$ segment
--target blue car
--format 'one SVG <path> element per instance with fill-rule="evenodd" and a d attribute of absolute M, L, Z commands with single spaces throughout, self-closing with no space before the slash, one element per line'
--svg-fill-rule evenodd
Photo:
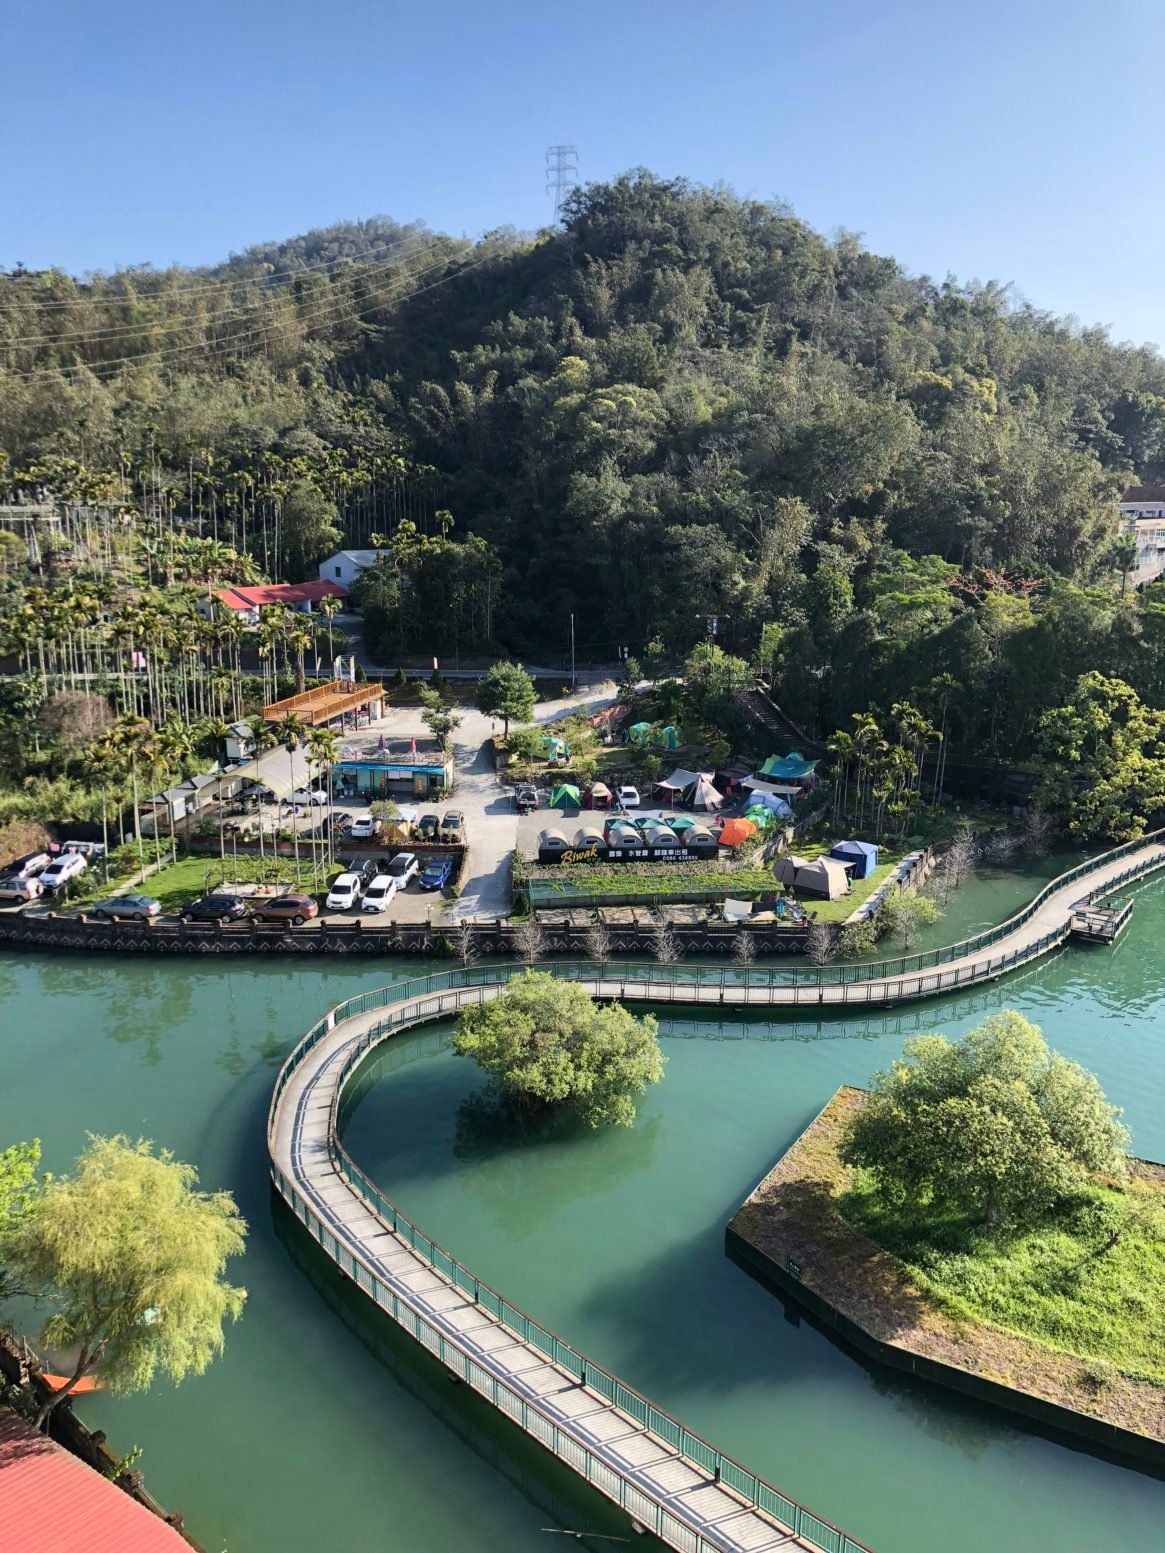
<path fill-rule="evenodd" d="M 453 870 L 453 864 L 450 859 L 440 858 L 428 862 L 421 874 L 418 882 L 421 889 L 430 890 L 441 890 L 448 882 Z"/>

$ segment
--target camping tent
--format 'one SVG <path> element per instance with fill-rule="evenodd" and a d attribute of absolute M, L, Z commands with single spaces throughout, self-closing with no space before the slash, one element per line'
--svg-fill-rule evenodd
<path fill-rule="evenodd" d="M 833 900 L 845 894 L 849 888 L 848 874 L 844 864 L 834 858 L 822 857 L 797 869 L 794 887 L 798 894 Z"/>
<path fill-rule="evenodd" d="M 719 841 L 721 845 L 733 847 L 738 846 L 756 833 L 757 827 L 752 821 L 744 818 L 733 818 L 725 822 L 720 834 Z"/>
<path fill-rule="evenodd" d="M 540 746 L 543 755 L 549 762 L 564 761 L 569 758 L 569 748 L 562 739 L 549 735 L 541 735 Z"/>
<path fill-rule="evenodd" d="M 612 848 L 639 848 L 645 845 L 644 838 L 640 831 L 628 821 L 619 821 L 610 825 L 607 829 L 607 837 L 608 845 Z"/>
<path fill-rule="evenodd" d="M 763 830 L 774 820 L 774 815 L 762 805 L 757 804 L 749 807 L 744 814 L 744 819 L 752 822 L 758 829 Z"/>
<path fill-rule="evenodd" d="M 641 744 L 645 743 L 651 730 L 651 723 L 642 721 L 630 726 L 624 732 L 624 742 Z"/>
<path fill-rule="evenodd" d="M 851 839 L 836 844 L 831 848 L 830 857 L 853 866 L 854 877 L 861 879 L 870 877 L 876 870 L 878 863 L 878 848 L 875 844 Z"/>
<path fill-rule="evenodd" d="M 647 845 L 652 848 L 678 848 L 681 844 L 680 839 L 675 832 L 665 825 L 657 825 L 645 831 L 645 837 Z"/>
<path fill-rule="evenodd" d="M 799 780 L 812 775 L 819 761 L 807 761 L 798 751 L 784 757 L 773 756 L 766 760 L 760 771 L 760 775 L 764 778 Z"/>
<path fill-rule="evenodd" d="M 552 790 L 550 797 L 550 808 L 556 808 L 570 803 L 576 808 L 581 807 L 580 791 L 576 786 L 566 783 L 561 783 Z"/>
<path fill-rule="evenodd" d="M 682 741 L 682 732 L 676 725 L 666 725 L 662 729 L 654 742 L 660 747 L 667 749 L 677 749 Z"/>
<path fill-rule="evenodd" d="M 723 920 L 728 921 L 741 922 L 749 920 L 753 913 L 753 902 L 726 898 L 723 903 Z"/>
<path fill-rule="evenodd" d="M 793 812 L 789 803 L 782 797 L 774 793 L 767 792 L 758 794 L 754 791 L 754 796 L 749 806 L 749 810 L 755 807 L 761 807 L 773 815 L 780 817 L 789 817 Z"/>
<path fill-rule="evenodd" d="M 604 783 L 600 781 L 595 781 L 592 786 L 590 792 L 591 808 L 608 807 L 612 800 L 612 794 L 610 788 Z"/>
<path fill-rule="evenodd" d="M 685 795 L 687 801 L 693 809 L 706 811 L 719 808 L 724 801 L 723 796 L 716 790 L 707 774 L 701 774 L 688 790 Z"/>
<path fill-rule="evenodd" d="M 777 880 L 783 885 L 791 889 L 795 887 L 797 871 L 807 866 L 806 860 L 794 854 L 786 854 L 778 859 L 775 870 Z"/>
<path fill-rule="evenodd" d="M 568 849 L 568 842 L 564 833 L 557 829 L 546 829 L 539 833 L 538 843 L 539 855 L 560 853 Z"/>

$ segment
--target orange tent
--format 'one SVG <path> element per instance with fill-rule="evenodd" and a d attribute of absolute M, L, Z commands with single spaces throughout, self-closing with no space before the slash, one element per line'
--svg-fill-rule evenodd
<path fill-rule="evenodd" d="M 743 818 L 733 818 L 726 821 L 719 835 L 719 844 L 734 847 L 739 845 L 757 832 L 757 827 L 755 823 Z"/>

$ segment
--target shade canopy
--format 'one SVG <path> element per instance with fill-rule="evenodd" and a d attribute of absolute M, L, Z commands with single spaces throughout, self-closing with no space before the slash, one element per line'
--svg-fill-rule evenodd
<path fill-rule="evenodd" d="M 690 771 L 683 768 L 676 768 L 667 778 L 659 781 L 653 785 L 662 789 L 681 792 L 700 780 L 701 773 Z"/>
<path fill-rule="evenodd" d="M 721 845 L 733 847 L 738 846 L 757 833 L 757 826 L 752 821 L 745 818 L 733 818 L 726 821 L 720 833 L 719 841 Z"/>
<path fill-rule="evenodd" d="M 749 920 L 753 914 L 753 902 L 730 898 L 726 898 L 723 903 L 723 917 L 725 921 L 733 921 L 740 922 Z"/>
<path fill-rule="evenodd" d="M 801 779 L 812 774 L 818 764 L 817 760 L 808 761 L 798 752 L 793 752 L 786 757 L 771 756 L 761 768 L 760 775 L 765 778 L 786 779 Z"/>
<path fill-rule="evenodd" d="M 747 787 L 756 795 L 774 795 L 784 797 L 794 797 L 802 795 L 803 789 L 796 784 L 770 782 L 755 776 L 743 778 L 741 785 Z"/>
<path fill-rule="evenodd" d="M 697 826 L 697 822 L 689 816 L 681 816 L 670 819 L 669 823 L 672 829 L 678 833 L 685 831 Z"/>

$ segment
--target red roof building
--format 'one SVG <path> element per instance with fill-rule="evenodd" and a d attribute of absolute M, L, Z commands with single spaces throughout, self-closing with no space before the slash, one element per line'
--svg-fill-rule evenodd
<path fill-rule="evenodd" d="M 335 582 L 319 579 L 296 584 L 278 584 L 227 588 L 216 591 L 215 597 L 225 608 L 240 614 L 256 614 L 262 607 L 278 604 L 309 613 L 324 597 L 332 596 L 342 600 L 347 597 L 347 590 Z"/>
<path fill-rule="evenodd" d="M 167 1523 L 114 1484 L 11 1412 L 0 1408 L 0 1553 L 191 1553 L 190 1545 Z"/>

